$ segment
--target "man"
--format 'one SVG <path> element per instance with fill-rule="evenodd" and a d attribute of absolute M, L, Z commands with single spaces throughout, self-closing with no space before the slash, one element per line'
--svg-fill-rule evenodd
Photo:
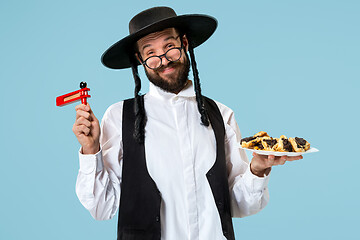
<path fill-rule="evenodd" d="M 135 16 L 129 23 L 130 34 L 109 48 L 101 58 L 105 66 L 116 69 L 131 67 L 136 84 L 135 98 L 115 103 L 108 108 L 103 117 L 101 127 L 89 105 L 76 105 L 76 119 L 73 130 L 82 147 L 79 154 L 80 166 L 76 189 L 80 201 L 96 220 L 111 219 L 119 208 L 118 239 L 170 239 L 234 239 L 231 217 L 242 217 L 254 214 L 264 208 L 268 201 L 268 192 L 267 185 L 271 167 L 303 157 L 281 157 L 255 155 L 249 165 L 245 152 L 237 147 L 241 137 L 233 112 L 225 106 L 201 95 L 199 79 L 193 49 L 207 40 L 216 29 L 217 23 L 214 18 L 204 15 L 187 15 L 177 16 L 171 8 L 159 7 L 146 10 Z M 139 95 L 141 83 L 137 70 L 137 64 L 142 64 L 150 83 L 149 92 L 144 96 Z M 192 83 L 188 78 L 190 63 L 193 68 L 195 92 Z"/>

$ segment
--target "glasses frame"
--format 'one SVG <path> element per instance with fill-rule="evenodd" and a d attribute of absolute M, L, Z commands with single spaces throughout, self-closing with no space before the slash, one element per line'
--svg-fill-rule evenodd
<path fill-rule="evenodd" d="M 162 57 L 164 57 L 170 62 L 175 62 L 179 61 L 182 56 L 182 49 L 184 48 L 183 43 L 181 38 L 181 46 L 179 47 L 174 47 L 170 49 L 168 49 L 165 53 L 161 55 L 157 55 L 151 56 L 147 58 L 144 60 L 142 60 L 142 58 L 140 54 L 139 55 L 140 61 L 141 59 L 141 64 L 142 64 L 149 68 L 150 69 L 154 70 L 159 69 L 162 65 Z M 169 60 L 166 55 L 169 51 L 170 51 L 174 49 L 178 49 L 180 51 L 180 55 L 178 59 L 174 61 Z M 160 59 L 160 63 L 159 67 L 153 68 L 149 67 L 147 63 L 148 59 L 155 57 L 156 57 Z M 176 39 L 181 36 L 182 35 L 178 35 L 176 38 Z"/>

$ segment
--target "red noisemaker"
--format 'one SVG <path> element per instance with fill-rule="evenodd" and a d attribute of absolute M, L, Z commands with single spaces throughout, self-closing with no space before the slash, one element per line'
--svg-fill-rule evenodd
<path fill-rule="evenodd" d="M 56 99 L 56 106 L 64 106 L 71 103 L 81 100 L 81 103 L 86 105 L 87 104 L 87 100 L 88 96 L 89 98 L 92 96 L 88 95 L 88 91 L 91 89 L 87 88 L 87 83 L 85 82 L 81 82 L 80 84 L 80 88 L 82 89 L 60 96 L 59 95 Z"/>

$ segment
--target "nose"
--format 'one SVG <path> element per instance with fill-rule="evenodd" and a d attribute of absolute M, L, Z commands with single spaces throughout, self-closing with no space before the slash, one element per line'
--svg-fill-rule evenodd
<path fill-rule="evenodd" d="M 163 66 L 167 66 L 168 65 L 170 61 L 165 57 L 165 55 L 164 55 L 162 56 L 161 57 L 161 62 Z"/>

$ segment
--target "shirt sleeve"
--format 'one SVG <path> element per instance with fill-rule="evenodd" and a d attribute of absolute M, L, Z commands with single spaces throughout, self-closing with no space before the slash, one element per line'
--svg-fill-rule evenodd
<path fill-rule="evenodd" d="M 122 101 L 109 107 L 105 113 L 101 123 L 100 146 L 101 150 L 95 154 L 82 154 L 81 148 L 79 152 L 79 162 L 80 166 L 76 184 L 76 193 L 81 203 L 91 214 L 96 220 L 104 220 L 111 219 L 115 214 L 119 206 L 121 177 L 122 169 L 122 130 Z"/>
<path fill-rule="evenodd" d="M 233 111 L 227 107 L 219 103 L 217 103 L 224 120 L 225 130 L 225 150 L 228 174 L 228 180 L 229 184 L 232 208 L 232 213 L 233 217 L 243 217 L 255 214 L 264 208 L 267 204 L 269 200 L 268 184 L 269 180 L 269 175 L 263 177 L 259 177 L 253 174 L 250 169 L 250 165 L 245 151 L 239 148 L 239 144 L 241 139 L 241 134 L 235 119 Z"/>

